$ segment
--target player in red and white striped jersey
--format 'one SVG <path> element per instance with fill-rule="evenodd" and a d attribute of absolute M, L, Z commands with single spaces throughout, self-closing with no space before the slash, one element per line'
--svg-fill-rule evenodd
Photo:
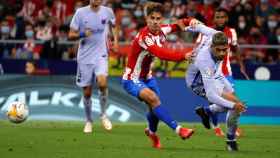
<path fill-rule="evenodd" d="M 176 51 L 169 49 L 163 47 L 163 44 L 166 40 L 166 35 L 172 32 L 179 31 L 180 28 L 176 24 L 164 25 L 161 24 L 163 19 L 163 9 L 161 4 L 157 3 L 150 3 L 146 10 L 146 18 L 147 26 L 141 29 L 134 39 L 132 43 L 132 49 L 128 56 L 128 63 L 123 76 L 122 85 L 125 90 L 131 95 L 138 98 L 143 101 L 147 104 L 150 110 L 147 114 L 148 128 L 145 129 L 145 133 L 152 141 L 153 147 L 157 148 L 161 147 L 160 141 L 158 135 L 156 134 L 159 121 L 160 119 L 162 121 L 177 133 L 182 139 L 186 139 L 192 136 L 194 129 L 185 128 L 181 127 L 169 114 L 165 109 L 161 102 L 159 98 L 159 88 L 157 85 L 155 78 L 152 77 L 151 69 L 151 65 L 154 58 L 157 57 L 164 60 L 181 61 L 186 59 L 191 56 L 191 52 L 182 52 Z M 192 19 L 182 19 L 185 23 L 190 25 L 194 24 L 199 21 Z"/>

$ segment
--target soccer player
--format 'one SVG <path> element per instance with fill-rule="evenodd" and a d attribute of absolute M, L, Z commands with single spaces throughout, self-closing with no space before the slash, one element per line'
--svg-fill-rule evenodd
<path fill-rule="evenodd" d="M 145 18 L 147 26 L 141 29 L 134 39 L 132 43 L 132 47 L 131 51 L 128 55 L 128 62 L 123 75 L 122 84 L 123 88 L 131 95 L 146 103 L 150 111 L 146 115 L 148 123 L 148 128 L 145 129 L 145 133 L 151 140 L 154 148 L 161 148 L 160 140 L 158 135 L 156 134 L 158 126 L 159 120 L 163 121 L 167 125 L 174 131 L 183 139 L 191 137 L 194 132 L 194 129 L 185 128 L 179 125 L 169 114 L 165 108 L 162 104 L 159 97 L 159 88 L 155 79 L 152 75 L 151 66 L 154 56 L 164 60 L 181 61 L 189 58 L 191 53 L 181 52 L 174 51 L 163 47 L 163 44 L 166 40 L 166 35 L 179 29 L 176 24 L 162 25 L 163 17 L 163 9 L 161 3 L 148 3 L 148 4 L 145 10 Z M 197 21 L 194 19 L 184 19 L 187 24 L 193 24 Z"/>
<path fill-rule="evenodd" d="M 227 26 L 228 20 L 228 11 L 222 8 L 217 8 L 219 9 L 215 10 L 213 24 L 214 22 L 214 29 L 220 31 L 224 32 L 224 33 L 228 38 L 228 43 L 230 47 L 230 52 L 226 54 L 222 62 L 219 66 L 222 73 L 228 80 L 232 85 L 233 86 L 234 86 L 231 68 L 230 61 L 231 54 L 234 53 L 240 66 L 240 70 L 243 75 L 244 75 L 246 79 L 250 79 L 246 73 L 245 68 L 241 59 L 240 53 L 238 47 L 237 38 L 237 34 L 234 28 L 231 28 Z M 206 108 L 206 110 L 209 114 L 216 136 L 220 136 L 220 137 L 224 136 L 224 134 L 221 128 L 219 127 L 218 122 L 218 115 L 216 114 L 210 114 L 209 110 L 209 109 Z M 201 34 L 200 33 L 196 41 L 198 45 L 205 37 Z M 236 133 L 237 137 L 241 135 L 241 130 L 237 129 Z M 199 107 L 197 110 L 199 111 Z M 211 102 L 210 105 L 211 107 Z"/>
<path fill-rule="evenodd" d="M 235 133 L 238 125 L 238 121 L 241 113 L 245 111 L 246 109 L 245 105 L 235 96 L 234 91 L 230 83 L 219 70 L 219 65 L 227 54 L 229 50 L 228 39 L 224 33 L 215 30 L 205 26 L 206 25 L 199 24 L 191 27 L 186 27 L 186 30 L 195 32 L 199 32 L 203 34 L 204 38 L 199 45 L 195 48 L 193 56 L 193 63 L 189 67 L 187 71 L 186 78 L 187 87 L 191 88 L 194 93 L 198 95 L 206 98 L 209 102 L 214 103 L 208 108 L 211 113 L 216 113 L 227 112 L 226 120 L 227 130 L 227 149 L 230 151 L 237 151 L 238 149 L 235 137 Z M 202 118 L 202 122 L 206 127 L 210 128 L 210 125 L 208 113 L 206 113 L 204 108 L 199 108 L 197 112 L 200 116 Z"/>
<path fill-rule="evenodd" d="M 92 104 L 91 98 L 92 92 L 92 85 L 93 79 L 96 79 L 99 90 L 98 92 L 99 96 L 99 100 L 101 109 L 101 113 L 100 117 L 103 125 L 106 130 L 112 130 L 112 125 L 109 119 L 105 113 L 107 105 L 108 90 L 107 87 L 108 63 L 108 56 L 107 39 L 110 28 L 112 28 L 112 32 L 114 37 L 114 48 L 116 49 L 118 46 L 118 33 L 117 29 L 115 25 L 115 17 L 113 11 L 109 8 L 101 5 L 102 0 L 90 0 L 90 4 L 87 6 L 78 9 L 75 13 L 71 22 L 70 26 L 69 39 L 80 39 L 79 44 L 77 60 L 77 70 L 76 83 L 78 86 L 83 88 L 83 100 L 86 118 L 86 123 L 84 129 L 85 133 L 92 133 L 92 118 L 91 114 Z"/>

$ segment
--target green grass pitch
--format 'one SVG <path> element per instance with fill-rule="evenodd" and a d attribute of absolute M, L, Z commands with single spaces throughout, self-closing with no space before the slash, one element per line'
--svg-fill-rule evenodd
<path fill-rule="evenodd" d="M 183 124 L 189 127 L 195 128 L 195 133 L 192 138 L 184 141 L 181 139 L 163 124 L 160 125 L 159 132 L 163 148 L 159 150 L 151 148 L 150 143 L 142 130 L 146 127 L 145 123 L 134 123 L 114 124 L 113 131 L 109 132 L 104 131 L 100 124 L 94 124 L 94 131 L 91 135 L 82 133 L 83 126 L 83 122 L 60 122 L 38 121 L 27 121 L 21 124 L 13 124 L 3 119 L 0 123 L 0 158 L 90 158 L 226 158 L 230 157 L 235 158 L 280 158 L 280 126 L 268 126 L 246 125 L 241 126 L 245 135 L 239 139 L 240 152 L 232 153 L 225 151 L 225 146 L 224 139 L 214 136 L 213 131 L 204 129 L 201 124 Z"/>

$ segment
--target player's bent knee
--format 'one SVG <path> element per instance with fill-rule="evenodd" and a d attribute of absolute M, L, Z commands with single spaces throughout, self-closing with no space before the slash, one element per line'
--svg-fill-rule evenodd
<path fill-rule="evenodd" d="M 151 107 L 155 107 L 159 105 L 160 105 L 160 101 L 158 97 L 155 95 L 150 95 L 148 98 L 149 102 L 148 102 Z"/>
<path fill-rule="evenodd" d="M 91 93 L 89 92 L 84 92 L 84 97 L 87 99 L 91 97 Z"/>
<path fill-rule="evenodd" d="M 85 87 L 83 91 L 83 93 L 84 97 L 88 99 L 89 98 L 91 97 L 92 92 L 91 87 Z"/>
<path fill-rule="evenodd" d="M 107 88 L 107 84 L 103 84 L 105 85 L 99 85 L 99 89 L 102 91 L 105 91 Z"/>
<path fill-rule="evenodd" d="M 144 101 L 152 108 L 160 104 L 160 101 L 157 95 L 151 90 L 147 88 L 148 89 L 144 89 L 140 92 L 139 97 Z"/>

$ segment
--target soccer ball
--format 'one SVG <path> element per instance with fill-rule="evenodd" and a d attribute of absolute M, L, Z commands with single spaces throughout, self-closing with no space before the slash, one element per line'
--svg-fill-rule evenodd
<path fill-rule="evenodd" d="M 29 112 L 28 106 L 25 103 L 17 101 L 16 102 L 12 102 L 9 106 L 6 114 L 8 119 L 12 122 L 15 123 L 21 123 L 25 121 L 27 119 Z"/>

